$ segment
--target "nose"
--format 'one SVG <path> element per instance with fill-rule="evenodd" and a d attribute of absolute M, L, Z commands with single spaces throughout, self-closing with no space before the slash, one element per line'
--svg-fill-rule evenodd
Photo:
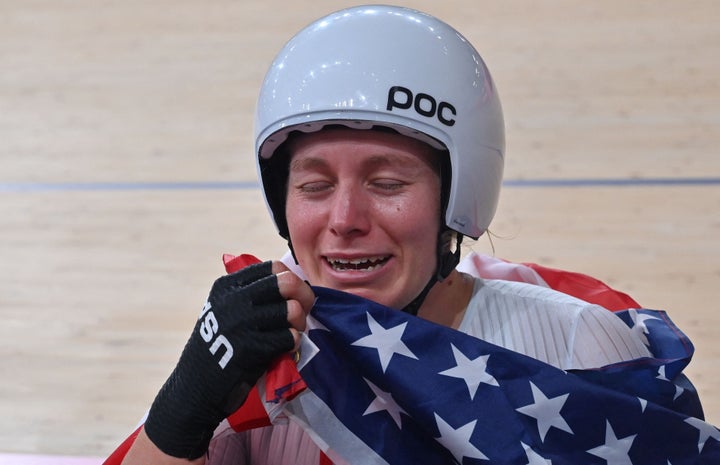
<path fill-rule="evenodd" d="M 348 185 L 337 185 L 331 201 L 328 226 L 331 232 L 338 236 L 357 236 L 365 234 L 369 230 L 370 222 L 369 214 L 370 210 L 369 199 L 362 195 L 362 188 L 358 186 Z"/>

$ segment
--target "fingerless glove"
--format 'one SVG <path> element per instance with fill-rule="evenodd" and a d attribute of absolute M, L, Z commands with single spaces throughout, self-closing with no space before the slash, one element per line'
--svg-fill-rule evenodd
<path fill-rule="evenodd" d="M 272 262 L 263 262 L 222 277 L 215 281 L 205 305 L 175 368 L 155 398 L 144 426 L 146 434 L 157 447 L 165 453 L 175 457 L 193 459 L 200 457 L 206 452 L 215 429 L 222 420 L 242 405 L 251 389 L 275 358 L 293 349 L 294 343 L 287 319 L 287 303 L 278 290 L 277 277 L 271 272 Z"/>

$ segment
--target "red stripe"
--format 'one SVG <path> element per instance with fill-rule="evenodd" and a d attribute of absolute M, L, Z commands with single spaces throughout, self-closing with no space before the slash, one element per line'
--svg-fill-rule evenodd
<path fill-rule="evenodd" d="M 243 254 L 238 256 L 234 256 L 230 254 L 224 254 L 222 258 L 227 273 L 231 273 L 235 272 L 252 264 L 260 263 L 261 261 L 256 257 L 252 255 L 248 254 Z"/>
<path fill-rule="evenodd" d="M 122 461 L 137 437 L 141 430 L 143 426 L 139 427 L 124 441 L 117 448 L 103 463 L 103 465 L 121 465 Z"/>
<path fill-rule="evenodd" d="M 257 387 L 254 387 L 249 393 L 247 398 L 240 408 L 230 415 L 227 419 L 231 427 L 238 432 L 260 427 L 270 426 L 271 423 L 260 397 Z"/>
<path fill-rule="evenodd" d="M 522 263 L 536 271 L 551 288 L 613 311 L 642 308 L 636 301 L 626 294 L 610 287 L 601 281 L 584 274 L 551 268 L 532 263 Z"/>

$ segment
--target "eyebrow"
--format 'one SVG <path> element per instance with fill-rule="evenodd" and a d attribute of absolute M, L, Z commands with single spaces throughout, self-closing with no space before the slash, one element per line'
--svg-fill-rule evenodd
<path fill-rule="evenodd" d="M 299 159 L 292 159 L 289 166 L 289 171 L 307 171 L 327 166 L 327 162 L 321 158 L 311 157 Z"/>

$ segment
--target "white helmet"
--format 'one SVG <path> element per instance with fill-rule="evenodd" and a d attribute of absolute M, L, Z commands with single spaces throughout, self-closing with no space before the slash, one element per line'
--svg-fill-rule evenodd
<path fill-rule="evenodd" d="M 277 55 L 266 76 L 259 95 L 255 124 L 255 151 L 265 199 L 281 235 L 288 239 L 284 208 L 284 189 L 276 183 L 286 181 L 287 173 L 279 175 L 271 160 L 276 150 L 293 131 L 312 132 L 332 124 L 358 128 L 387 127 L 449 152 L 451 172 L 445 216 L 446 227 L 476 239 L 487 229 L 496 211 L 502 178 L 504 159 L 504 128 L 502 111 L 495 85 L 480 55 L 460 33 L 442 21 L 421 12 L 401 7 L 369 5 L 345 9 L 315 21 L 292 38 Z"/>

